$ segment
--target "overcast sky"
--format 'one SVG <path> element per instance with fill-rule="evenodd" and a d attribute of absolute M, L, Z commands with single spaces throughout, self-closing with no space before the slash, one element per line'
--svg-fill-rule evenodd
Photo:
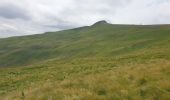
<path fill-rule="evenodd" d="M 41 33 L 49 31 L 55 31 L 72 28 L 86 25 L 90 25 L 100 20 L 105 20 L 111 23 L 116 24 L 170 24 L 170 0 L 0 0 L 0 38 L 18 35 L 26 35 L 30 34 Z"/>

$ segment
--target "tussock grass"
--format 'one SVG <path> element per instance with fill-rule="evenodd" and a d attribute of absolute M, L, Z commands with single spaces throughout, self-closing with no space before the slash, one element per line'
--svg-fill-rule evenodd
<path fill-rule="evenodd" d="M 74 64 L 75 60 L 74 60 L 67 64 L 59 64 L 54 66 L 53 63 L 57 61 L 50 62 L 44 69 L 39 69 L 33 68 L 30 72 L 30 67 L 26 68 L 21 68 L 20 70 L 22 73 L 24 69 L 29 72 L 29 75 L 25 74 L 21 77 L 27 77 L 26 80 L 21 79 L 17 79 L 17 76 L 13 76 L 13 80 L 16 80 L 12 83 L 5 87 L 7 88 L 11 88 L 16 85 L 16 89 L 15 87 L 14 90 L 10 90 L 3 93 L 1 89 L 1 94 L 3 99 L 11 99 L 16 100 L 24 98 L 26 100 L 48 100 L 52 99 L 56 100 L 90 100 L 88 99 L 95 100 L 114 100 L 112 99 L 119 100 L 126 99 L 137 100 L 135 99 L 141 100 L 145 99 L 154 100 L 156 99 L 161 100 L 166 100 L 170 99 L 170 83 L 169 85 L 170 79 L 169 80 L 170 72 L 170 64 L 169 60 L 163 59 L 153 59 L 149 60 L 145 63 L 141 62 L 131 62 L 127 63 L 127 59 L 123 60 L 119 64 L 112 59 L 113 63 L 108 59 L 104 59 L 103 63 L 107 64 L 111 64 L 114 66 L 105 67 L 99 62 L 100 64 L 90 62 L 92 63 L 82 65 L 82 63 L 86 62 L 88 58 L 80 60 L 79 58 L 79 63 Z M 20 84 L 15 84 L 18 80 Z M 42 72 L 40 73 L 37 75 L 38 72 Z M 115 68 L 115 64 L 117 65 Z M 101 60 L 96 61 L 102 61 Z M 60 67 L 60 69 L 57 68 Z M 2 81 L 1 84 L 2 87 Z"/>

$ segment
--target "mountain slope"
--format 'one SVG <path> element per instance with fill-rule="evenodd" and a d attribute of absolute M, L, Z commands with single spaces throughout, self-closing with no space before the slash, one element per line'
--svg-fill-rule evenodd
<path fill-rule="evenodd" d="M 52 32 L 44 34 L 28 36 L 7 38 L 8 39 L 0 39 L 0 100 L 170 100 L 170 32 L 170 25 L 112 25 L 103 21 L 90 26 L 57 32 Z"/>
<path fill-rule="evenodd" d="M 36 35 L 20 37 L 16 37 L 5 39 L 0 39 L 0 66 L 2 67 L 9 66 L 28 65 L 39 62 L 49 59 L 56 58 L 61 59 L 65 59 L 79 57 L 101 56 L 112 57 L 117 55 L 128 54 L 147 48 L 147 49 L 158 46 L 162 43 L 159 42 L 165 42 L 164 45 L 169 46 L 168 44 L 170 36 L 169 33 L 170 29 L 170 25 L 147 26 L 124 25 L 114 25 L 103 23 L 102 25 L 100 22 L 90 27 L 85 27 L 57 32 L 53 32 L 40 35 Z"/>

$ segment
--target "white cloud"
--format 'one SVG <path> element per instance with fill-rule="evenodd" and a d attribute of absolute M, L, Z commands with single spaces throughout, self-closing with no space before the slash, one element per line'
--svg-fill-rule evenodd
<path fill-rule="evenodd" d="M 49 31 L 55 31 L 63 29 L 67 29 L 81 26 L 86 25 L 90 25 L 97 21 L 102 20 L 106 20 L 115 24 L 170 24 L 170 0 L 19 0 L 1 0 L 0 3 L 0 37 L 5 37 L 17 35 L 22 35 L 38 33 Z"/>

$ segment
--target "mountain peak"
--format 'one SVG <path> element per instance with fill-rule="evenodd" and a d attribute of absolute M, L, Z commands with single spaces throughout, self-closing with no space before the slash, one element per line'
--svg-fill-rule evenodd
<path fill-rule="evenodd" d="M 102 21 L 99 21 L 93 24 L 92 26 L 97 25 L 109 24 L 108 23 L 108 22 L 104 20 L 100 20 Z"/>

